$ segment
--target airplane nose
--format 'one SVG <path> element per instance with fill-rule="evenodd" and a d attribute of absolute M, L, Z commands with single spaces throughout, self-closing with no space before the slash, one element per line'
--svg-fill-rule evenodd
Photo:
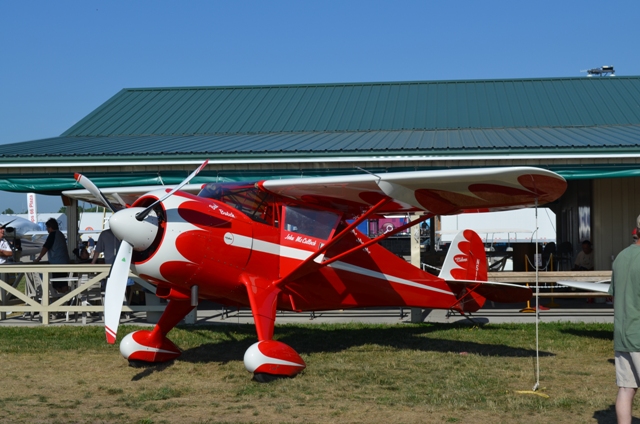
<path fill-rule="evenodd" d="M 146 216 L 143 221 L 138 221 L 135 216 L 146 208 L 135 207 L 123 209 L 113 214 L 109 220 L 109 225 L 114 234 L 118 239 L 126 241 L 133 246 L 133 250 L 142 251 L 151 246 L 158 232 L 158 219 L 153 212 Z"/>

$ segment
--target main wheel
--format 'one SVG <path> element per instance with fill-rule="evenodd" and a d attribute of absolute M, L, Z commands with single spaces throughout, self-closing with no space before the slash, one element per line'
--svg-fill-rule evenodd
<path fill-rule="evenodd" d="M 253 378 L 253 380 L 259 383 L 269 383 L 279 379 L 288 378 L 287 376 L 281 375 L 276 375 L 264 373 L 254 373 Z"/>
<path fill-rule="evenodd" d="M 245 353 L 244 358 L 244 363 L 247 370 L 253 373 L 255 381 L 267 380 L 273 376 L 293 377 L 300 372 L 306 367 L 305 363 L 296 351 L 289 346 L 281 342 L 272 340 L 264 340 L 256 343 L 249 347 Z"/>
<path fill-rule="evenodd" d="M 127 360 L 136 362 L 157 363 L 166 362 L 176 359 L 181 353 L 178 347 L 166 337 L 162 336 L 158 337 L 157 334 L 147 330 L 139 330 L 125 336 L 122 340 L 120 346 L 120 352 Z"/>

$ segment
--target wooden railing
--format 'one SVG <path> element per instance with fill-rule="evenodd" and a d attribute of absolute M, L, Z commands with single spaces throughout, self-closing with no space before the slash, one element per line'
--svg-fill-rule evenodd
<path fill-rule="evenodd" d="M 58 265 L 44 264 L 19 264 L 0 264 L 0 320 L 5 320 L 7 312 L 27 312 L 33 314 L 39 314 L 42 324 L 49 324 L 49 314 L 54 313 L 104 313 L 104 305 L 97 305 L 81 304 L 78 300 L 90 289 L 108 276 L 111 265 L 97 264 L 93 265 L 83 264 Z M 87 274 L 88 278 L 85 282 L 79 278 L 80 283 L 57 299 L 50 299 L 49 281 L 53 273 L 72 273 L 76 276 Z M 42 285 L 42 292 L 39 301 L 34 297 L 30 297 L 24 292 L 17 289 L 18 284 L 25 273 L 37 273 L 41 275 Z M 123 305 L 123 312 L 163 312 L 167 305 L 157 304 L 155 305 Z M 137 284 L 155 294 L 155 287 L 133 274 L 129 274 Z M 10 284 L 4 280 L 9 280 L 8 275 L 15 275 L 14 282 Z M 15 298 L 9 302 L 9 294 Z"/>
<path fill-rule="evenodd" d="M 77 300 L 95 284 L 99 284 L 100 280 L 106 279 L 111 265 L 58 265 L 36 264 L 11 264 L 0 266 L 0 320 L 4 320 L 8 312 L 17 312 L 39 314 L 42 324 L 48 325 L 50 320 L 49 315 L 53 313 L 85 314 L 94 312 L 103 313 L 104 309 L 103 305 L 95 305 L 83 304 Z M 549 272 L 538 272 L 538 282 L 551 288 L 556 282 L 570 280 L 592 282 L 610 280 L 612 271 L 572 272 Z M 90 277 L 61 297 L 54 299 L 50 299 L 49 292 L 49 282 L 52 273 L 72 273 L 77 276 L 87 273 Z M 536 280 L 535 272 L 491 272 L 487 278 L 491 281 L 524 284 L 534 287 Z M 37 273 L 42 275 L 42 294 L 38 300 L 17 289 L 17 284 L 24 273 Z M 569 293 L 562 293 L 546 291 L 540 295 L 546 297 L 592 297 L 607 296 L 607 293 L 585 292 L 578 291 Z M 123 305 L 123 312 L 163 312 L 166 306 L 162 304 L 152 305 Z M 155 294 L 155 287 L 147 282 L 134 275 L 130 274 L 137 284 Z M 7 275 L 15 275 L 14 283 L 10 284 L 5 280 Z M 9 302 L 9 294 L 15 297 Z"/>

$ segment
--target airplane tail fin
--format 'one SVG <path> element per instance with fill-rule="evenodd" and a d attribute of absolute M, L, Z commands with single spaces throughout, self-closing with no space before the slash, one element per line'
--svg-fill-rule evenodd
<path fill-rule="evenodd" d="M 467 229 L 460 232 L 452 242 L 440 273 L 439 277 L 445 280 L 459 300 L 458 307 L 462 312 L 474 312 L 483 306 L 486 300 L 508 303 L 522 302 L 531 299 L 531 290 L 526 287 L 504 283 L 488 282 L 488 269 L 484 244 L 476 232 Z"/>
<path fill-rule="evenodd" d="M 477 233 L 472 230 L 467 229 L 458 233 L 451 244 L 440 273 L 438 277 L 447 280 L 466 280 L 487 281 L 487 266 L 486 255 L 484 245 Z"/>

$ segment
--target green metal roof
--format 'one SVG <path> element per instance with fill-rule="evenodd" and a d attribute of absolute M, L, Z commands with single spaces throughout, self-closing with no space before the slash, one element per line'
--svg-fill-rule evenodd
<path fill-rule="evenodd" d="M 256 134 L 210 135 L 114 136 L 110 137 L 68 136 L 4 145 L 0 145 L 0 162 L 18 157 L 35 161 L 47 161 L 63 158 L 70 161 L 91 158 L 99 159 L 108 157 L 129 158 L 143 156 L 147 159 L 175 157 L 193 157 L 215 159 L 273 157 L 279 155 L 311 156 L 370 155 L 374 153 L 414 155 L 467 155 L 472 153 L 511 154 L 526 154 L 531 152 L 553 154 L 606 151 L 610 153 L 619 152 L 638 151 L 640 140 L 640 125 L 555 128 L 523 128 L 421 131 L 390 131 Z"/>
<path fill-rule="evenodd" d="M 571 78 L 414 82 L 217 87 L 156 88 L 124 89 L 68 130 L 62 136 L 206 135 L 219 134 L 260 134 L 313 132 L 419 131 L 504 128 L 583 127 L 640 124 L 640 77 L 611 77 L 591 78 Z"/>
<path fill-rule="evenodd" d="M 640 76 L 631 77 L 571 78 L 296 85 L 123 89 L 59 137 L 19 143 L 0 145 L 0 164 L 69 162 L 98 163 L 113 160 L 186 160 L 253 161 L 267 159 L 297 161 L 305 158 L 358 157 L 384 157 L 393 159 L 393 155 L 435 156 L 540 154 L 544 155 L 600 153 L 640 154 Z"/>

